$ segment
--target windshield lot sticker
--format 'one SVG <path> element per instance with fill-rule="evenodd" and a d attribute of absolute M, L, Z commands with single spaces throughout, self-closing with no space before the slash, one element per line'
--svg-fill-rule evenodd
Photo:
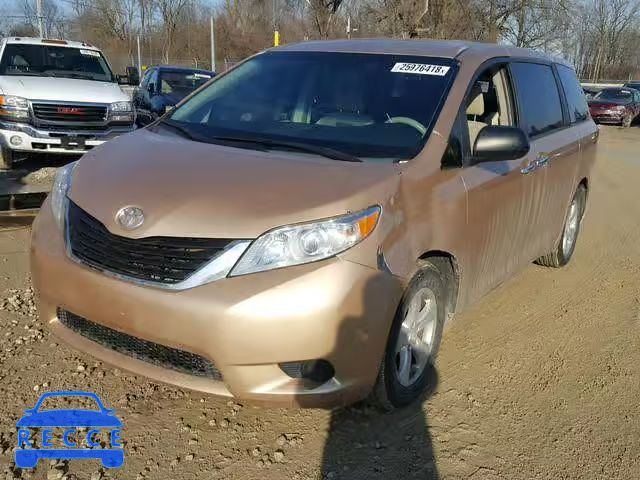
<path fill-rule="evenodd" d="M 40 459 L 100 459 L 104 468 L 120 468 L 125 460 L 121 437 L 122 422 L 114 415 L 114 410 L 105 408 L 95 393 L 79 391 L 57 391 L 43 394 L 33 409 L 25 409 L 25 415 L 16 424 L 18 431 L 18 447 L 15 451 L 15 464 L 21 468 L 34 468 Z M 45 410 L 41 408 L 43 402 L 49 397 L 88 397 L 94 400 L 100 410 L 77 409 L 63 409 Z M 40 429 L 41 437 L 35 434 L 35 429 Z M 59 439 L 54 433 L 54 429 L 59 430 Z M 42 448 L 35 447 L 38 442 Z M 86 434 L 80 433 L 88 430 Z"/>
<path fill-rule="evenodd" d="M 89 50 L 81 49 L 80 52 L 83 55 L 98 57 L 100 56 L 100 53 L 96 51 L 92 50 Z"/>
<path fill-rule="evenodd" d="M 395 64 L 391 70 L 391 72 L 398 73 L 408 73 L 425 75 L 444 76 L 447 74 L 450 68 L 449 66 L 427 64 L 405 63 L 399 63 L 401 62 Z"/>

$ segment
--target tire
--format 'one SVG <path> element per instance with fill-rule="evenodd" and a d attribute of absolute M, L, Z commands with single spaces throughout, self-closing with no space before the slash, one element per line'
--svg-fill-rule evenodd
<path fill-rule="evenodd" d="M 624 128 L 628 128 L 631 126 L 632 120 L 632 116 L 630 115 L 628 115 L 622 120 L 621 125 Z"/>
<path fill-rule="evenodd" d="M 536 260 L 539 265 L 549 267 L 558 268 L 568 264 L 574 252 L 582 221 L 586 205 L 587 192 L 585 186 L 580 184 L 574 196 L 567 212 L 561 237 L 554 251 Z M 573 234 L 568 230 L 568 223 L 576 221 L 575 230 Z M 572 216 L 572 209 L 575 206 L 577 218 L 575 220 Z"/>
<path fill-rule="evenodd" d="M 13 163 L 14 159 L 14 155 L 13 151 L 6 147 L 0 147 L 0 171 L 5 170 L 11 170 Z"/>
<path fill-rule="evenodd" d="M 371 399 L 374 404 L 386 412 L 408 405 L 420 397 L 433 383 L 435 376 L 433 364 L 440 345 L 444 325 L 447 314 L 447 302 L 448 286 L 444 280 L 445 276 L 431 263 L 426 263 L 421 270 L 410 283 L 397 310 L 389 335 L 386 348 Z M 400 335 L 407 332 L 403 328 L 403 323 L 409 318 L 408 314 L 412 305 L 419 297 L 421 305 L 423 295 L 428 295 L 429 303 L 425 303 L 425 310 L 428 304 L 432 305 L 428 323 L 432 328 L 426 329 L 420 336 L 427 335 L 430 339 L 429 355 L 421 354 L 422 361 L 426 360 L 426 364 L 420 370 L 416 359 L 415 379 L 410 379 L 404 378 L 404 384 L 400 379 L 399 368 L 402 354 L 397 352 Z M 413 351 L 409 350 L 410 361 L 413 369 L 414 355 L 419 350 Z"/>

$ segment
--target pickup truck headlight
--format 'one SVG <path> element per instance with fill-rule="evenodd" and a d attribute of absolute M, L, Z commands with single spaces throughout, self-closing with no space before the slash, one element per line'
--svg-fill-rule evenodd
<path fill-rule="evenodd" d="M 135 120 L 135 115 L 132 102 L 128 101 L 124 101 L 120 102 L 111 103 L 110 108 L 109 119 L 113 122 L 118 122 L 133 123 Z"/>
<path fill-rule="evenodd" d="M 65 218 L 68 200 L 67 199 L 67 194 L 70 188 L 73 171 L 77 164 L 77 161 L 68 164 L 58 169 L 50 195 L 50 201 L 53 215 L 58 226 L 62 229 L 64 228 Z"/>
<path fill-rule="evenodd" d="M 122 112 L 129 112 L 133 111 L 133 107 L 132 102 L 128 101 L 124 101 L 120 102 L 116 102 L 111 104 L 110 107 L 110 111 L 119 113 Z"/>
<path fill-rule="evenodd" d="M 363 211 L 316 222 L 282 227 L 267 232 L 256 239 L 249 247 L 231 271 L 229 276 L 236 276 L 290 266 L 308 263 L 332 257 L 352 247 L 367 237 L 374 229 L 377 224 L 381 210 L 377 205 Z"/>
<path fill-rule="evenodd" d="M 28 120 L 29 116 L 29 105 L 28 100 L 22 97 L 7 95 L 0 95 L 0 117 L 9 120 Z"/>

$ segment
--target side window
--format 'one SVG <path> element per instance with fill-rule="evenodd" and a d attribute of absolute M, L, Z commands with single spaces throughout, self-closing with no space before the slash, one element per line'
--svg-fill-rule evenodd
<path fill-rule="evenodd" d="M 551 66 L 542 64 L 519 62 L 513 62 L 511 68 L 515 86 L 519 100 L 520 112 L 520 117 L 524 124 L 522 126 L 531 138 L 561 127 L 564 123 L 561 101 L 557 83 Z"/>
<path fill-rule="evenodd" d="M 157 89 L 158 73 L 158 69 L 154 69 L 151 74 L 149 80 L 148 84 L 150 85 L 153 84 L 154 86 L 154 93 Z"/>
<path fill-rule="evenodd" d="M 151 70 L 147 70 L 144 74 L 141 81 L 140 86 L 141 89 L 146 89 L 147 86 L 149 82 L 149 80 L 153 71 L 153 69 L 149 69 Z"/>
<path fill-rule="evenodd" d="M 589 108 L 583 91 L 573 70 L 567 66 L 558 64 L 557 69 L 566 98 L 571 124 L 586 120 L 589 115 Z"/>
<path fill-rule="evenodd" d="M 480 73 L 470 90 L 465 103 L 466 125 L 468 130 L 469 144 L 468 153 L 472 152 L 477 136 L 483 128 L 490 125 L 497 126 L 515 126 L 515 118 L 513 104 L 512 90 L 508 74 L 505 65 L 495 65 Z"/>

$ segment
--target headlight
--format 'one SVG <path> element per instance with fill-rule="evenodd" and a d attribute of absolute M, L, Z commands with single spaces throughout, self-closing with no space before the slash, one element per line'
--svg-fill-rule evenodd
<path fill-rule="evenodd" d="M 616 110 L 617 110 L 621 112 L 625 111 L 626 107 L 623 105 L 619 105 L 613 108 Z"/>
<path fill-rule="evenodd" d="M 317 222 L 283 227 L 267 232 L 254 241 L 231 271 L 230 276 L 236 276 L 284 267 L 302 264 L 324 259 L 334 256 L 352 247 L 364 239 L 374 230 L 381 212 L 380 207 L 376 206 L 363 211 Z"/>
<path fill-rule="evenodd" d="M 123 101 L 121 102 L 116 102 L 111 104 L 110 107 L 110 111 L 113 112 L 129 112 L 133 111 L 133 109 L 132 102 L 128 101 Z"/>
<path fill-rule="evenodd" d="M 28 109 L 29 105 L 27 99 L 20 97 L 8 95 L 0 95 L 0 117 L 11 120 L 25 120 L 29 118 L 29 113 Z"/>
<path fill-rule="evenodd" d="M 59 169 L 56 175 L 50 196 L 51 206 L 53 214 L 57 224 L 62 228 L 64 227 L 66 210 L 67 210 L 67 196 L 71 183 L 72 174 L 77 162 L 72 162 Z"/>

